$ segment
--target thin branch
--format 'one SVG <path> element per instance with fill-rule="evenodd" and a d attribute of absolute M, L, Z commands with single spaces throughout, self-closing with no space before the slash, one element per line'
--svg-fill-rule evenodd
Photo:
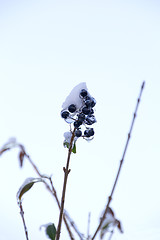
<path fill-rule="evenodd" d="M 108 239 L 109 240 L 111 240 L 114 233 L 114 230 L 112 230 Z"/>
<path fill-rule="evenodd" d="M 71 240 L 74 240 L 74 238 L 69 226 L 66 219 L 67 217 L 66 212 L 64 212 L 63 215 L 63 219 L 67 229 L 70 236 Z M 51 177 L 49 179 L 50 181 L 53 193 L 58 205 L 59 209 L 61 209 L 59 200 L 58 199 L 55 188 L 54 189 L 53 183 Z M 71 225 L 71 221 L 68 219 L 70 222 Z"/>
<path fill-rule="evenodd" d="M 66 210 L 64 210 L 64 214 L 69 221 L 71 225 L 81 240 L 85 239 L 84 238 L 82 232 L 81 234 L 76 225 L 69 215 Z"/>
<path fill-rule="evenodd" d="M 91 239 L 90 238 L 90 225 L 91 213 L 89 211 L 88 218 L 88 222 L 87 235 L 87 240 Z"/>
<path fill-rule="evenodd" d="M 22 205 L 22 201 L 19 201 L 18 203 L 20 210 L 20 214 L 22 218 L 24 228 L 26 239 L 27 240 L 29 240 L 27 227 L 25 222 L 24 213 Z"/>
<path fill-rule="evenodd" d="M 96 236 L 101 227 L 106 215 L 107 211 L 108 208 L 112 199 L 115 188 L 117 184 L 121 169 L 122 165 L 124 161 L 125 156 L 128 146 L 131 136 L 132 131 L 134 124 L 138 109 L 138 108 L 141 98 L 142 93 L 144 88 L 145 82 L 143 82 L 141 88 L 139 96 L 137 102 L 135 110 L 133 116 L 130 128 L 127 139 L 126 143 L 122 157 L 116 177 L 111 193 L 108 199 L 108 202 L 105 208 L 105 210 L 98 226 L 92 238 L 92 240 L 95 239 Z"/>
<path fill-rule="evenodd" d="M 64 172 L 64 180 L 62 194 L 61 203 L 61 207 L 59 217 L 58 228 L 57 226 L 56 240 L 59 240 L 60 236 L 61 229 L 62 219 L 64 209 L 64 205 L 65 199 L 66 190 L 68 175 L 70 171 L 69 167 L 71 152 L 72 154 L 72 145 L 74 140 L 75 134 L 75 132 L 76 128 L 73 129 L 75 130 L 73 130 L 71 139 L 69 148 L 68 153 L 67 161 L 66 166 L 66 168 L 63 168 Z"/>

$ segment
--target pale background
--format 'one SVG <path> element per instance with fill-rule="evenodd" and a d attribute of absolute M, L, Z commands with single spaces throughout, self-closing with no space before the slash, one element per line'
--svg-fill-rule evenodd
<path fill-rule="evenodd" d="M 86 234 L 88 212 L 91 212 L 91 233 L 94 233 L 102 211 L 107 201 L 119 165 L 136 102 L 143 79 L 146 84 L 131 140 L 116 190 L 111 205 L 115 212 L 117 218 L 121 220 L 124 230 L 123 236 L 118 232 L 114 235 L 113 240 L 160 240 L 160 195 L 159 191 L 160 175 L 160 115 L 159 111 L 160 93 L 160 2 L 156 0 L 115 1 L 93 0 L 70 1 L 38 0 L 17 1 L 11 0 L 0 1 L 0 147 L 11 137 L 16 137 L 18 141 L 24 144 L 28 152 L 43 174 L 53 174 L 53 181 L 60 199 L 63 179 L 63 167 L 66 161 L 67 150 L 63 148 L 63 133 L 69 130 L 69 126 L 60 118 L 61 105 L 74 86 L 82 82 L 86 82 L 90 92 L 97 100 L 96 111 L 95 138 L 90 144 L 81 138 L 77 144 L 77 155 L 72 155 L 71 164 L 71 172 L 69 176 L 65 206 L 81 231 Z M 20 186 L 27 177 L 35 177 L 36 175 L 26 160 L 21 171 L 17 158 L 19 150 L 13 150 L 4 154 L 0 159 L 0 240 L 7 240 L 25 239 L 23 227 L 16 200 L 16 194 Z M 56 203 L 52 197 L 46 190 L 42 183 L 38 183 L 24 197 L 23 203 L 30 239 L 47 239 L 43 230 L 39 231 L 39 226 L 53 221 L 57 226 L 58 216 L 58 209 Z M 70 239 L 63 226 L 61 235 L 63 240 Z"/>

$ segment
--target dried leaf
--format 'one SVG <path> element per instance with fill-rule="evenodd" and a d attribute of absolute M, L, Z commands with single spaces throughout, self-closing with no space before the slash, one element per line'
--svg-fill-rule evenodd
<path fill-rule="evenodd" d="M 19 156 L 20 167 L 24 166 L 23 165 L 23 162 L 25 154 L 25 152 L 24 151 L 20 151 Z"/>

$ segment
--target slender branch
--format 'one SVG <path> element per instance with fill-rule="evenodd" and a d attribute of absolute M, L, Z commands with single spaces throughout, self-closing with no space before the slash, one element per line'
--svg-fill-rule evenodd
<path fill-rule="evenodd" d="M 81 240 L 85 239 L 84 238 L 82 232 L 81 234 L 76 225 L 69 215 L 66 210 L 64 210 L 64 214 L 69 221 L 71 225 Z"/>
<path fill-rule="evenodd" d="M 64 205 L 65 199 L 66 190 L 68 175 L 70 171 L 69 166 L 71 153 L 72 151 L 72 145 L 74 140 L 75 134 L 75 129 L 76 131 L 75 127 L 74 130 L 73 130 L 71 139 L 69 148 L 68 153 L 67 161 L 66 166 L 66 168 L 63 168 L 64 172 L 64 180 L 62 194 L 61 202 L 61 206 L 59 218 L 58 227 L 57 226 L 56 240 L 59 240 L 60 238 L 61 226 L 62 222 L 62 218 L 64 209 Z"/>
<path fill-rule="evenodd" d="M 111 239 L 114 233 L 114 230 L 112 230 L 108 239 L 108 240 L 112 240 Z"/>
<path fill-rule="evenodd" d="M 105 210 L 98 226 L 92 238 L 92 240 L 95 239 L 96 236 L 101 227 L 104 220 L 109 206 L 113 196 L 114 191 L 118 181 L 122 165 L 124 161 L 125 156 L 128 146 L 131 136 L 132 131 L 134 124 L 138 109 L 138 108 L 141 98 L 142 93 L 144 88 L 145 82 L 143 82 L 141 88 L 139 96 L 137 102 L 135 110 L 133 116 L 130 128 L 127 139 L 125 147 L 123 153 L 122 158 L 120 162 L 119 168 L 116 176 L 115 182 L 114 182 L 112 190 L 110 195 L 108 199 L 108 202 L 105 208 Z"/>
<path fill-rule="evenodd" d="M 27 227 L 25 222 L 24 213 L 22 205 L 22 201 L 19 201 L 18 203 L 20 210 L 20 214 L 22 218 L 24 228 L 26 239 L 27 240 L 29 240 Z"/>
<path fill-rule="evenodd" d="M 70 236 L 71 240 L 74 240 L 74 238 L 69 226 L 66 219 L 67 217 L 66 212 L 64 212 L 63 215 L 63 219 L 67 229 Z M 51 177 L 49 179 L 50 181 L 53 193 L 58 205 L 59 209 L 61 209 L 59 200 L 58 199 L 55 188 L 54 189 L 53 183 Z M 71 223 L 71 222 L 69 219 L 70 223 Z"/>
<path fill-rule="evenodd" d="M 90 223 L 91 213 L 89 211 L 88 218 L 88 222 L 87 235 L 87 240 L 91 239 L 90 238 Z"/>

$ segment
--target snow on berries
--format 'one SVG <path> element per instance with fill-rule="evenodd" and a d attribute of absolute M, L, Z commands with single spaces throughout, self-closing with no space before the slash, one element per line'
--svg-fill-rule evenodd
<path fill-rule="evenodd" d="M 93 127 L 91 127 L 96 121 L 96 119 L 94 115 L 94 108 L 96 104 L 96 100 L 91 96 L 88 90 L 85 82 L 82 82 L 73 88 L 73 89 L 69 95 L 66 99 L 62 106 L 61 117 L 69 124 L 75 129 L 75 142 L 78 138 L 82 137 L 88 140 L 92 139 L 94 135 L 94 131 Z M 68 135 L 72 136 L 71 135 L 72 131 L 72 129 L 70 133 L 68 131 L 67 134 L 64 134 L 65 139 L 66 140 L 64 141 L 69 143 L 70 136 L 68 139 Z"/>

